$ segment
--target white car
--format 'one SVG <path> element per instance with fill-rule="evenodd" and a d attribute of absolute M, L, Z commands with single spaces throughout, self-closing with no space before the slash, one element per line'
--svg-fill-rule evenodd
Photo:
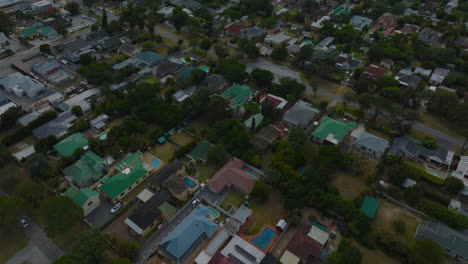
<path fill-rule="evenodd" d="M 29 225 L 27 221 L 25 220 L 27 219 L 22 218 L 20 222 L 22 227 L 25 228 L 27 228 Z"/>
<path fill-rule="evenodd" d="M 118 203 L 114 205 L 111 209 L 111 213 L 113 214 L 120 210 L 122 206 L 122 203 L 118 202 Z"/>

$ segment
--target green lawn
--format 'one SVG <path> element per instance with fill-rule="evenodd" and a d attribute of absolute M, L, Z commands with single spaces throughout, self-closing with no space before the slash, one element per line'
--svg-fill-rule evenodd
<path fill-rule="evenodd" d="M 254 235 L 260 232 L 260 231 L 264 225 L 269 225 L 274 227 L 280 219 L 284 219 L 287 215 L 287 211 L 284 207 L 284 199 L 280 191 L 276 190 L 272 190 L 268 201 L 264 203 L 254 202 L 251 204 L 251 208 L 253 211 L 253 222 L 248 226 L 244 232 L 244 234 L 249 235 Z"/>
<path fill-rule="evenodd" d="M 197 179 L 200 183 L 204 183 L 206 180 L 210 178 L 219 170 L 220 166 L 216 165 L 215 163 L 209 162 L 205 164 L 198 168 L 199 176 L 199 178 Z"/>
<path fill-rule="evenodd" d="M 15 231 L 8 235 L 0 234 L 0 263 L 4 263 L 10 258 L 14 256 L 14 255 L 28 244 L 28 240 L 27 238 L 22 231 L 18 228 L 19 229 Z"/>
<path fill-rule="evenodd" d="M 363 176 L 354 176 L 348 172 L 343 172 L 339 171 L 332 175 L 332 184 L 339 189 L 341 196 L 346 199 L 353 199 L 359 195 L 366 187 L 365 181 Z"/>
<path fill-rule="evenodd" d="M 195 139 L 189 135 L 185 133 L 176 133 L 171 136 L 170 139 L 171 140 L 177 144 L 181 146 L 183 146 L 187 145 L 193 141 Z"/>
<path fill-rule="evenodd" d="M 80 221 L 74 225 L 70 230 L 62 234 L 58 235 L 53 238 L 53 240 L 60 248 L 65 249 L 70 246 L 71 246 L 74 241 L 79 238 L 80 234 L 85 231 L 89 230 L 89 226 L 85 223 L 82 221 Z"/>
<path fill-rule="evenodd" d="M 169 142 L 166 142 L 161 145 L 158 145 L 151 150 L 151 153 L 155 155 L 158 158 L 162 160 L 167 163 L 169 162 L 174 155 L 176 151 L 177 150 L 175 145 Z"/>
<path fill-rule="evenodd" d="M 232 191 L 228 197 L 223 202 L 221 205 L 222 208 L 226 210 L 230 208 L 230 206 L 233 206 L 237 208 L 241 206 L 245 200 L 244 196 L 237 192 L 233 191 Z"/>

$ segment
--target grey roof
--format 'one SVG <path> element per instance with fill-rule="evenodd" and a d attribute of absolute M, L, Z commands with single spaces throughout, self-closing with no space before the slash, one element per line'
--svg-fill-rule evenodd
<path fill-rule="evenodd" d="M 198 2 L 193 0 L 173 0 L 170 2 L 174 5 L 181 6 L 190 9 L 196 9 L 200 7 L 202 5 Z"/>
<path fill-rule="evenodd" d="M 98 41 L 108 36 L 108 34 L 106 30 L 102 29 L 101 30 L 87 34 L 86 39 L 89 41 Z"/>
<path fill-rule="evenodd" d="M 8 42 L 8 40 L 6 36 L 3 32 L 0 32 L 0 44 L 2 44 Z"/>
<path fill-rule="evenodd" d="M 399 81 L 399 83 L 408 87 L 413 88 L 417 88 L 421 82 L 422 80 L 422 78 L 421 77 L 414 74 L 412 72 L 410 69 L 402 69 L 396 74 L 395 79 Z"/>
<path fill-rule="evenodd" d="M 372 25 L 373 20 L 369 18 L 364 17 L 356 15 L 355 16 L 354 15 L 350 21 L 350 24 L 354 27 L 358 29 L 362 29 L 363 27 L 367 25 L 368 27 L 371 23 Z"/>
<path fill-rule="evenodd" d="M 402 184 L 403 187 L 408 188 L 409 188 L 417 184 L 417 182 L 409 178 L 406 178 Z"/>
<path fill-rule="evenodd" d="M 396 156 L 404 156 L 412 158 L 422 157 L 423 158 L 434 157 L 438 158 L 442 162 L 447 163 L 451 163 L 451 158 L 453 158 L 453 152 L 452 152 L 440 145 L 437 145 L 435 149 L 429 149 L 421 145 L 421 143 L 417 140 L 409 137 L 403 136 L 404 137 L 399 137 L 395 139 L 391 148 L 389 154 Z"/>
<path fill-rule="evenodd" d="M 258 37 L 260 37 L 266 34 L 266 30 L 260 27 L 256 26 L 248 28 L 244 29 L 241 29 L 241 37 L 249 39 L 249 40 Z"/>
<path fill-rule="evenodd" d="M 219 250 L 224 243 L 230 236 L 229 233 L 224 230 L 221 230 L 211 241 L 205 249 L 204 251 L 209 255 L 212 256 Z"/>
<path fill-rule="evenodd" d="M 94 119 L 90 121 L 90 125 L 98 129 L 99 129 L 105 126 L 107 124 L 105 123 L 109 118 L 110 117 L 105 114 L 102 114 L 100 115 Z"/>
<path fill-rule="evenodd" d="M 429 221 L 424 224 L 419 225 L 416 231 L 416 235 L 419 237 L 427 238 L 432 240 L 438 244 L 443 248 L 450 251 L 450 255 L 456 255 L 461 256 L 466 259 L 468 258 L 468 238 L 464 235 L 444 225 L 430 221 Z"/>
<path fill-rule="evenodd" d="M 155 71 L 158 76 L 162 78 L 175 73 L 182 65 L 174 62 L 168 59 L 160 63 L 157 67 Z"/>
<path fill-rule="evenodd" d="M 295 126 L 301 125 L 303 126 L 307 126 L 315 117 L 319 112 L 317 109 L 310 107 L 308 103 L 303 101 L 298 100 L 295 105 L 284 114 L 283 121 L 287 122 Z"/>
<path fill-rule="evenodd" d="M 251 214 L 252 213 L 251 210 L 243 205 L 242 206 L 241 205 L 235 213 L 234 212 L 233 218 L 243 223 L 244 223 L 248 220 L 247 219 Z"/>
<path fill-rule="evenodd" d="M 442 44 L 441 40 L 442 36 L 442 34 L 438 32 L 434 31 L 429 28 L 424 28 L 419 34 L 417 39 L 427 45 L 432 46 L 441 46 Z"/>
<path fill-rule="evenodd" d="M 383 154 L 388 147 L 389 145 L 389 141 L 387 140 L 374 135 L 367 132 L 363 132 L 360 136 L 355 142 L 355 144 L 362 146 L 366 148 L 382 154 Z"/>
<path fill-rule="evenodd" d="M 82 39 L 76 39 L 72 41 L 64 44 L 60 44 L 53 47 L 53 49 L 60 53 L 70 53 L 75 51 L 82 50 L 86 49 L 90 47 L 89 43 L 86 40 Z"/>
<path fill-rule="evenodd" d="M 116 37 L 110 37 L 101 42 L 101 46 L 105 49 L 114 49 L 118 48 L 118 47 L 121 43 L 120 39 Z"/>
<path fill-rule="evenodd" d="M 317 48 L 324 48 L 328 46 L 333 42 L 335 38 L 331 36 L 327 36 L 329 37 L 324 38 L 321 42 L 316 45 Z"/>
<path fill-rule="evenodd" d="M 175 160 L 171 162 L 166 166 L 157 172 L 151 179 L 151 183 L 154 187 L 158 187 L 160 185 L 165 181 L 171 176 L 184 167 L 184 163 L 180 160 Z"/>
<path fill-rule="evenodd" d="M 128 217 L 133 223 L 143 230 L 145 230 L 156 220 L 162 215 L 162 211 L 158 208 L 171 197 L 168 191 L 164 189 L 160 189 L 153 196 L 140 207 L 131 213 Z"/>
<path fill-rule="evenodd" d="M 276 127 L 271 124 L 267 126 L 258 131 L 250 141 L 251 144 L 256 148 L 262 151 L 266 150 L 266 148 L 276 140 L 280 135 L 281 134 Z"/>
<path fill-rule="evenodd" d="M 10 90 L 14 88 L 14 86 L 19 86 L 28 96 L 33 97 L 37 95 L 40 91 L 45 90 L 46 86 L 36 80 L 17 72 L 14 73 L 9 75 L 4 77 L 5 78 L 0 79 L 0 86 L 3 86 L 7 91 L 11 92 L 12 91 Z"/>
<path fill-rule="evenodd" d="M 0 93 L 0 105 L 3 105 L 9 102 L 9 98 L 2 93 Z"/>
<path fill-rule="evenodd" d="M 23 116 L 16 121 L 22 126 L 26 126 L 33 121 L 37 119 L 40 115 L 38 112 L 35 111 Z"/>
<path fill-rule="evenodd" d="M 57 116 L 57 118 L 46 123 L 36 128 L 32 131 L 35 136 L 40 139 L 45 138 L 49 136 L 54 136 L 59 137 L 66 133 L 67 129 L 72 126 L 72 122 L 78 118 L 70 111 L 66 111 Z"/>
<path fill-rule="evenodd" d="M 204 88 L 207 88 L 214 91 L 218 91 L 224 89 L 227 83 L 226 79 L 222 76 L 217 74 L 210 74 L 210 75 L 206 77 L 202 84 Z"/>

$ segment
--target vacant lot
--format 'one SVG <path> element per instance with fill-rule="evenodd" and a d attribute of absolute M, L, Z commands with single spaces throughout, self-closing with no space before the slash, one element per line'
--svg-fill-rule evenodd
<path fill-rule="evenodd" d="M 364 181 L 363 176 L 354 176 L 348 172 L 336 172 L 332 177 L 332 184 L 338 188 L 342 197 L 346 199 L 353 199 L 357 196 L 363 191 L 366 186 Z"/>
<path fill-rule="evenodd" d="M 160 145 L 156 145 L 150 152 L 156 156 L 158 158 L 167 163 L 169 162 L 174 155 L 177 150 L 177 147 L 173 144 L 169 142 L 166 141 L 166 142 Z"/>
<path fill-rule="evenodd" d="M 193 121 L 184 128 L 198 136 L 202 136 L 202 132 L 203 130 L 207 130 L 209 129 L 209 125 L 205 122 L 201 120 L 198 119 Z"/>
<path fill-rule="evenodd" d="M 257 234 L 261 230 L 264 225 L 276 226 L 277 222 L 281 219 L 286 218 L 287 214 L 287 211 L 284 207 L 284 199 L 280 191 L 276 190 L 272 190 L 268 201 L 264 203 L 254 202 L 251 204 L 251 208 L 253 211 L 253 220 L 250 224 L 246 229 L 244 233 L 247 235 L 253 235 Z"/>
<path fill-rule="evenodd" d="M 380 205 L 373 223 L 373 227 L 376 232 L 382 229 L 388 230 L 392 230 L 392 224 L 394 220 L 399 219 L 404 220 L 406 229 L 404 233 L 400 234 L 396 234 L 399 239 L 403 240 L 407 243 L 411 243 L 417 227 L 421 220 L 417 218 L 404 209 L 384 199 L 380 199 Z"/>
<path fill-rule="evenodd" d="M 373 264 L 377 263 L 382 264 L 400 264 L 397 260 L 386 255 L 380 250 L 373 250 L 369 249 L 354 241 L 353 242 L 353 243 L 361 252 L 363 256 L 362 263 L 363 264 Z"/>
<path fill-rule="evenodd" d="M 169 139 L 171 140 L 178 145 L 182 147 L 189 144 L 190 143 L 194 140 L 191 136 L 185 133 L 175 133 L 177 134 L 173 134 Z"/>

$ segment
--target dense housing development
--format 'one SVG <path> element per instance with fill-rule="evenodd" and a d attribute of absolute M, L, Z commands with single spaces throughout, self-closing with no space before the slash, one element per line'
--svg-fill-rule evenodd
<path fill-rule="evenodd" d="M 468 263 L 468 0 L 231 0 L 227 1 L 193 0 L 104 0 L 100 1 L 0 0 L 0 263 L 15 264 L 155 264 L 294 264 L 327 263 L 334 264 L 401 263 L 421 264 Z"/>

